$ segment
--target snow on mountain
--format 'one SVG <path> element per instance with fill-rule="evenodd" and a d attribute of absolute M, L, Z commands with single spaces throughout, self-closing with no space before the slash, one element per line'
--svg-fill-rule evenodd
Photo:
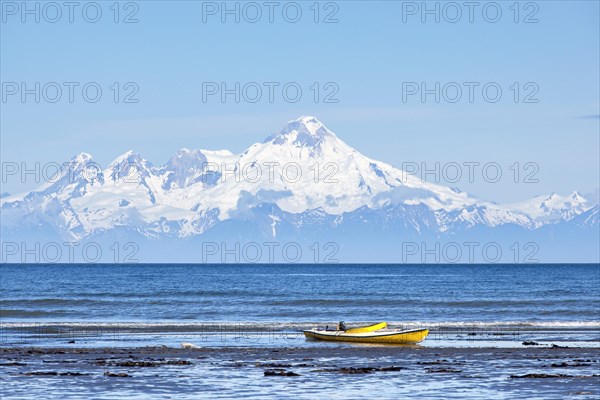
<path fill-rule="evenodd" d="M 599 205 L 595 205 L 595 206 L 569 220 L 569 221 L 577 226 L 585 228 L 589 227 L 591 228 L 600 226 L 600 214 Z"/>
<path fill-rule="evenodd" d="M 163 166 L 156 167 L 131 150 L 116 158 L 102 171 L 87 153 L 78 154 L 53 180 L 27 195 L 0 197 L 3 231 L 25 226 L 51 226 L 70 237 L 81 238 L 99 231 L 107 231 L 118 227 L 133 228 L 147 236 L 170 235 L 186 237 L 202 234 L 225 220 L 243 220 L 264 204 L 272 204 L 275 208 L 265 214 L 265 231 L 275 237 L 285 220 L 291 228 L 313 224 L 356 224 L 371 218 L 383 224 L 399 223 L 417 232 L 424 229 L 440 232 L 467 230 L 477 226 L 494 227 L 511 224 L 532 230 L 545 224 L 569 220 L 590 210 L 594 205 L 577 193 L 562 197 L 558 195 L 542 196 L 516 204 L 500 205 L 483 201 L 452 188 L 427 182 L 385 163 L 368 158 L 341 140 L 314 117 L 305 116 L 292 121 L 261 143 L 254 144 L 238 155 L 225 150 L 216 151 L 181 149 Z"/>
<path fill-rule="evenodd" d="M 569 220 L 591 208 L 594 205 L 576 191 L 566 196 L 561 196 L 555 193 L 548 195 L 537 196 L 531 199 L 522 202 L 511 204 L 503 206 L 507 209 L 517 211 L 529 216 L 541 224 L 555 222 L 563 220 Z"/>
<path fill-rule="evenodd" d="M 375 208 L 395 201 L 400 191 L 420 195 L 423 199 L 416 202 L 425 202 L 433 208 L 456 209 L 476 202 L 463 193 L 458 193 L 444 186 L 426 183 L 391 166 L 364 156 L 341 140 L 314 117 L 302 117 L 291 122 L 280 131 L 261 143 L 256 143 L 237 157 L 226 160 L 220 172 L 225 175 L 219 184 L 197 192 L 198 206 L 205 209 L 218 208 L 223 219 L 238 211 L 240 201 L 246 206 L 253 201 L 257 203 L 273 201 L 284 211 L 298 213 L 311 209 L 321 209 L 330 214 L 337 215 L 355 210 L 365 205 Z"/>
<path fill-rule="evenodd" d="M 194 183 L 200 178 L 204 171 L 207 161 L 206 156 L 199 150 L 180 149 L 168 162 L 164 168 L 164 173 L 166 174 L 165 181 L 162 186 L 164 190 L 168 190 L 174 187 L 184 188 Z"/>

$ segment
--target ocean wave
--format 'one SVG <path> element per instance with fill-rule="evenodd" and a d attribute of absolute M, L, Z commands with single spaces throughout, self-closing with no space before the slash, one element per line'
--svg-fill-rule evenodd
<path fill-rule="evenodd" d="M 176 322 L 170 321 L 158 322 L 132 321 L 96 322 L 46 322 L 0 322 L 0 329 L 9 330 L 44 329 L 42 328 L 57 329 L 104 330 L 128 330 L 140 332 L 226 332 L 253 331 L 257 332 L 270 331 L 298 331 L 327 325 L 331 327 L 335 326 L 336 321 L 290 322 L 234 322 L 230 321 L 216 322 Z M 600 331 L 600 320 L 596 321 L 445 321 L 441 322 L 429 321 L 401 321 L 389 322 L 389 328 L 411 329 L 428 328 L 433 332 L 437 331 L 500 330 L 543 331 L 570 330 Z M 367 325 L 374 322 L 345 322 L 349 326 Z"/>
<path fill-rule="evenodd" d="M 22 299 L 0 300 L 0 306 L 12 306 L 16 305 L 25 306 L 58 306 L 71 305 L 84 306 L 99 303 L 110 303 L 110 301 L 102 300 L 98 300 L 82 298 L 39 298 L 35 299 Z"/>
<path fill-rule="evenodd" d="M 61 310 L 46 311 L 40 310 L 30 310 L 0 309 L 0 318 L 30 318 L 53 317 L 64 317 L 66 313 L 65 311 Z M 7 323 L 1 322 L 0 327 Z"/>
<path fill-rule="evenodd" d="M 471 308 L 493 307 L 498 306 L 503 308 L 514 307 L 544 306 L 549 307 L 553 304 L 557 306 L 564 305 L 565 303 L 575 305 L 579 303 L 589 308 L 591 303 L 600 302 L 586 299 L 564 298 L 556 299 L 551 303 L 546 299 L 530 299 L 526 300 L 514 299 L 486 300 L 459 300 L 451 301 L 443 300 L 439 301 L 435 300 L 409 299 L 382 299 L 362 298 L 354 296 L 351 300 L 340 298 L 320 298 L 284 300 L 273 300 L 267 301 L 263 304 L 270 306 L 285 306 L 289 307 L 302 306 L 304 307 L 309 306 L 313 307 L 324 306 L 347 306 L 350 304 L 354 307 L 364 306 L 368 307 L 383 306 L 396 306 L 400 300 L 404 307 L 412 305 L 425 306 L 442 306 L 446 308 L 458 307 Z"/>

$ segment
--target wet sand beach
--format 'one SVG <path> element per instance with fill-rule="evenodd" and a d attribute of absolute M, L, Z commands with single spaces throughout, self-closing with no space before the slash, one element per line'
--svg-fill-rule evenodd
<path fill-rule="evenodd" d="M 591 398 L 600 397 L 600 348 L 587 348 L 522 346 L 522 348 L 444 348 L 413 346 L 385 346 L 342 345 L 322 347 L 223 347 L 188 349 L 169 347 L 91 348 L 71 347 L 55 348 L 23 347 L 0 349 L 0 380 L 3 398 L 231 398 L 243 396 L 259 398 L 312 398 L 324 396 L 334 398 L 356 398 L 367 394 L 379 398 L 395 398 L 409 396 L 456 398 Z"/>

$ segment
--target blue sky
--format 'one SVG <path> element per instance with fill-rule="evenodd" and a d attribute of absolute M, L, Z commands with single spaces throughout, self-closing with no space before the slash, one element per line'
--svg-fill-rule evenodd
<path fill-rule="evenodd" d="M 299 2 L 303 15 L 297 24 L 284 21 L 280 3 L 270 24 L 265 14 L 257 23 L 221 21 L 219 15 L 202 15 L 207 1 L 136 1 L 138 23 L 113 23 L 112 1 L 100 2 L 103 14 L 98 23 L 85 22 L 79 9 L 74 10 L 74 24 L 64 15 L 57 23 L 34 22 L 31 15 L 23 24 L 20 14 L 2 2 L 0 81 L 43 85 L 50 82 L 97 82 L 104 92 L 98 103 L 85 102 L 76 88 L 74 102 L 66 102 L 66 90 L 58 103 L 34 102 L 30 95 L 23 104 L 17 94 L 2 101 L 1 140 L 1 161 L 33 163 L 62 162 L 85 150 L 103 165 L 130 148 L 156 164 L 163 164 L 181 147 L 241 151 L 301 115 L 315 115 L 346 142 L 368 156 L 399 166 L 403 163 L 498 162 L 506 175 L 514 163 L 536 162 L 538 184 L 515 183 L 511 178 L 493 184 L 478 178 L 472 184 L 463 179 L 454 185 L 484 198 L 502 202 L 520 200 L 542 193 L 592 192 L 599 187 L 600 154 L 599 9 L 598 1 L 545 1 L 520 3 L 517 24 L 511 2 L 499 2 L 503 15 L 497 23 L 486 22 L 481 10 L 488 2 L 481 2 L 469 23 L 466 7 L 459 22 L 435 21 L 430 14 L 424 24 L 420 15 L 402 15 L 413 2 L 385 1 L 321 2 L 319 20 L 334 10 L 339 23 L 314 23 L 313 1 Z M 246 83 L 251 82 L 298 82 L 304 94 L 298 103 L 285 102 L 277 89 L 272 103 L 267 100 L 235 103 L 231 95 L 224 104 L 215 95 L 203 103 L 202 82 Z M 486 102 L 477 88 L 472 103 L 464 96 L 456 103 L 412 96 L 403 102 L 403 82 L 425 82 L 429 87 L 450 82 L 496 83 L 504 92 L 497 103 Z M 112 83 L 134 82 L 139 88 L 136 104 L 113 103 Z M 325 83 L 331 82 L 338 86 L 337 103 L 315 102 L 310 87 L 318 81 L 323 96 Z M 1 190 L 13 193 L 34 187 L 34 182 L 10 179 Z M 523 103 L 526 83 L 535 84 L 537 103 Z M 119 19 L 136 10 L 122 1 Z M 512 84 L 519 82 L 519 100 L 514 103 Z M 532 11 L 538 23 L 522 23 Z M 121 88 L 119 99 L 128 91 Z"/>

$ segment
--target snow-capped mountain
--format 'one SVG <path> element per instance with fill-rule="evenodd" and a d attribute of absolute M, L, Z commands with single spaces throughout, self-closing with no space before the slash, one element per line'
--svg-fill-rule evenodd
<path fill-rule="evenodd" d="M 164 166 L 154 166 L 133 151 L 126 152 L 103 169 L 86 152 L 75 156 L 60 173 L 49 182 L 28 194 L 1 197 L 3 241 L 17 232 L 40 229 L 53 231 L 63 238 L 82 240 L 117 229 L 130 231 L 147 238 L 182 238 L 201 237 L 230 227 L 242 233 L 251 225 L 247 235 L 275 238 L 284 234 L 289 238 L 304 237 L 315 232 L 351 235 L 369 230 L 409 232 L 413 235 L 456 235 L 481 228 L 515 227 L 530 232 L 547 225 L 576 221 L 580 224 L 598 226 L 598 206 L 576 192 L 564 197 L 558 195 L 540 196 L 519 203 L 502 205 L 484 201 L 456 189 L 427 182 L 385 163 L 366 157 L 340 139 L 314 117 L 302 117 L 288 123 L 283 129 L 237 155 L 225 150 L 217 151 L 180 149 Z"/>
<path fill-rule="evenodd" d="M 529 200 L 518 203 L 506 205 L 506 208 L 514 210 L 530 216 L 540 223 L 553 222 L 564 220 L 569 220 L 591 208 L 593 204 L 576 191 L 566 196 L 561 196 L 555 193 L 548 195 L 537 196 Z"/>

